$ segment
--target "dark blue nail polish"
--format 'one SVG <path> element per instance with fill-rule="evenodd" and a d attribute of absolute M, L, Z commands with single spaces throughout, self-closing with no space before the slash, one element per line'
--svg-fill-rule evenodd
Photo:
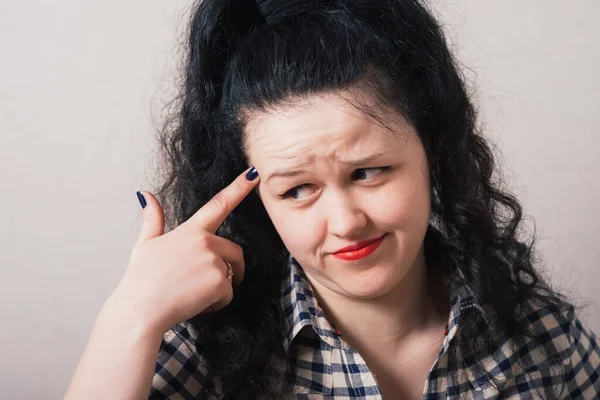
<path fill-rule="evenodd" d="M 246 178 L 251 181 L 255 179 L 258 175 L 258 172 L 253 166 L 248 172 L 246 175 Z"/>
<path fill-rule="evenodd" d="M 145 208 L 147 204 L 146 200 L 142 193 L 140 191 L 136 191 L 138 192 L 136 193 L 139 201 L 142 208 Z"/>

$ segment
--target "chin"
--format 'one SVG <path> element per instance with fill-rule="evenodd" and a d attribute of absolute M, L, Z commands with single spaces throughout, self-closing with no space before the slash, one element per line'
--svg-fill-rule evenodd
<path fill-rule="evenodd" d="M 394 271 L 390 269 L 384 270 L 376 270 L 378 269 L 364 271 L 361 273 L 351 276 L 346 277 L 339 285 L 348 296 L 359 299 L 372 299 L 380 297 L 384 295 L 394 288 L 398 283 L 398 277 L 393 274 Z"/>

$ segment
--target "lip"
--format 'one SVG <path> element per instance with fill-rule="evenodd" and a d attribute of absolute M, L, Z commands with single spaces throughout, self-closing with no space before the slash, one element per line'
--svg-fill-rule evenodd
<path fill-rule="evenodd" d="M 339 250 L 332 254 L 337 258 L 345 260 L 354 260 L 363 258 L 369 255 L 375 251 L 379 246 L 384 238 L 385 234 L 380 237 L 371 240 L 360 242 L 355 245 L 345 247 Z"/>
<path fill-rule="evenodd" d="M 384 236 L 382 234 L 382 236 L 372 239 L 360 242 L 354 245 L 348 246 L 340 249 L 334 252 L 333 254 L 341 253 L 359 249 L 379 240 Z"/>

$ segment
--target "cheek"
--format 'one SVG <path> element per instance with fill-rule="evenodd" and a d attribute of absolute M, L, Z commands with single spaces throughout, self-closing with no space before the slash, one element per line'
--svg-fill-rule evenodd
<path fill-rule="evenodd" d="M 395 185 L 387 186 L 385 190 L 379 193 L 376 198 L 371 200 L 370 215 L 376 224 L 394 229 L 400 228 L 411 231 L 415 229 L 420 230 L 428 225 L 430 213 L 430 201 L 429 188 L 426 181 L 416 180 L 401 180 Z"/>
<path fill-rule="evenodd" d="M 298 256 L 304 253 L 313 253 L 322 241 L 320 229 L 316 219 L 307 215 L 306 211 L 297 211 L 281 205 L 269 202 L 263 203 L 273 224 L 286 247 L 290 252 Z"/>

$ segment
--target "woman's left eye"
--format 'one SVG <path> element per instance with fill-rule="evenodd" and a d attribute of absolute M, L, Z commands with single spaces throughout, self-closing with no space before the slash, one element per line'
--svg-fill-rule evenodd
<path fill-rule="evenodd" d="M 390 169 L 392 167 L 386 166 L 385 167 L 365 168 L 358 169 L 354 171 L 353 177 L 354 179 L 363 180 L 368 179 L 377 174 L 386 171 Z"/>
<path fill-rule="evenodd" d="M 387 171 L 391 169 L 390 165 L 385 167 L 363 168 L 358 169 L 353 172 L 352 178 L 356 180 L 367 180 L 379 174 Z M 309 189 L 311 185 L 305 184 L 292 188 L 285 193 L 278 196 L 282 198 L 286 199 L 290 198 L 297 201 L 301 200 L 298 195 L 302 190 Z"/>

